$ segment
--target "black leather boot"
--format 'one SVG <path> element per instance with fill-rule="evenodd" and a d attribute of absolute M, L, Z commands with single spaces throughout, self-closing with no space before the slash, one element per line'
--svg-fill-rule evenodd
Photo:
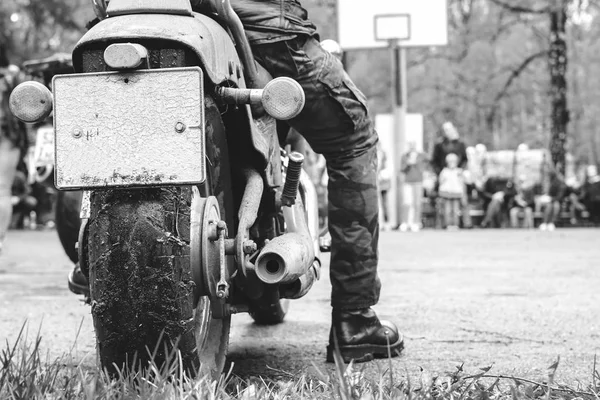
<path fill-rule="evenodd" d="M 77 263 L 74 268 L 71 272 L 68 277 L 68 286 L 71 292 L 75 293 L 73 294 L 83 295 L 89 298 L 90 294 L 89 284 L 88 280 Z"/>
<path fill-rule="evenodd" d="M 352 359 L 356 363 L 370 361 L 376 358 L 386 358 L 390 355 L 395 358 L 404 348 L 403 336 L 392 322 L 386 321 L 380 321 L 375 312 L 370 308 L 360 310 L 352 311 L 333 310 L 332 315 L 332 327 L 330 333 L 329 344 L 327 348 L 327 362 L 334 362 L 333 356 L 336 346 L 334 339 L 334 333 L 337 340 L 337 345 L 344 361 L 348 364 Z"/>

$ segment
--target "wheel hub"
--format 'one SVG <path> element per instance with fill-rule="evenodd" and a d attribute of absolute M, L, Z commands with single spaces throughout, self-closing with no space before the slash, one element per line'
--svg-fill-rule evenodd
<path fill-rule="evenodd" d="M 190 258 L 194 281 L 196 286 L 194 294 L 196 304 L 201 296 L 208 296 L 212 301 L 225 299 L 223 293 L 219 288 L 223 282 L 227 282 L 229 277 L 227 269 L 221 267 L 225 264 L 224 243 L 220 243 L 227 237 L 226 225 L 221 220 L 218 201 L 214 195 L 203 199 L 194 187 L 191 207 Z"/>

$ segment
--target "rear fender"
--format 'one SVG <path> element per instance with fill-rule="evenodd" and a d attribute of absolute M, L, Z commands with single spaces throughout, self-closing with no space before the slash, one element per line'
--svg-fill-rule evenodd
<path fill-rule="evenodd" d="M 84 58 L 86 50 L 104 48 L 110 44 L 120 42 L 135 42 L 153 40 L 165 40 L 178 43 L 192 51 L 198 58 L 210 82 L 214 85 L 225 85 L 246 88 L 241 62 L 231 38 L 221 25 L 209 17 L 195 12 L 193 17 L 181 15 L 151 14 L 140 14 L 122 15 L 108 18 L 98 23 L 83 36 L 73 51 L 73 65 L 76 72 L 84 72 Z M 267 185 L 271 187 L 279 186 L 281 182 L 279 147 L 274 121 L 269 117 L 253 120 L 250 106 L 239 107 L 246 122 L 244 126 L 251 135 L 253 146 L 262 159 Z M 261 68 L 261 75 L 269 75 Z"/>
<path fill-rule="evenodd" d="M 224 28 L 211 18 L 195 12 L 193 17 L 180 15 L 152 14 L 136 14 L 116 16 L 101 21 L 91 29 L 80 39 L 73 52 L 73 63 L 75 71 L 82 72 L 84 51 L 88 48 L 104 44 L 119 42 L 155 40 L 166 40 L 179 43 L 196 54 L 207 75 L 208 79 L 215 85 L 229 82 L 240 88 L 246 87 L 242 71 L 242 65 L 232 40 Z"/>

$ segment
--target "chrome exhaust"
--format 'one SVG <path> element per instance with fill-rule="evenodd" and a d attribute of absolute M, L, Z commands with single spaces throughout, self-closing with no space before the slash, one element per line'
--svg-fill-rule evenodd
<path fill-rule="evenodd" d="M 284 206 L 283 211 L 288 233 L 275 238 L 265 245 L 256 262 L 255 273 L 260 280 L 268 284 L 284 284 L 294 282 L 307 273 L 309 269 L 315 260 L 314 244 L 306 222 L 301 199 L 297 199 L 297 203 L 292 206 Z"/>
<path fill-rule="evenodd" d="M 282 285 L 279 290 L 280 298 L 294 299 L 298 299 L 307 294 L 315 282 L 320 279 L 321 264 L 319 260 L 315 260 L 313 264 L 309 269 L 307 273 L 303 275 L 298 279 L 290 284 Z"/>
<path fill-rule="evenodd" d="M 300 176 L 300 189 L 303 194 L 305 212 L 308 218 L 308 229 L 314 243 L 315 258 L 320 260 L 321 256 L 319 216 L 319 207 L 317 191 L 312 181 L 307 173 L 303 169 Z"/>
<path fill-rule="evenodd" d="M 287 229 L 287 233 L 274 239 L 267 243 L 256 260 L 255 271 L 258 278 L 268 284 L 287 284 L 296 281 L 306 274 L 317 258 L 318 252 L 318 241 L 314 240 L 311 230 L 308 225 L 310 222 L 313 231 L 318 223 L 317 214 L 311 214 L 311 209 L 305 209 L 303 201 L 297 190 L 302 182 L 302 189 L 308 188 L 308 192 L 304 192 L 308 202 L 313 203 L 309 206 L 314 208 L 316 204 L 316 192 L 310 192 L 310 186 L 307 182 L 307 176 L 302 175 L 302 168 L 303 156 L 298 153 L 290 153 L 285 184 L 282 197 L 282 209 Z"/>

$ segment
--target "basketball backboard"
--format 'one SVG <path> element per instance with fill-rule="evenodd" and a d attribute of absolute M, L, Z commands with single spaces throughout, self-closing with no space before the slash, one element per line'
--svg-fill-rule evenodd
<path fill-rule="evenodd" d="M 375 34 L 375 40 L 379 41 L 400 40 L 405 41 L 410 39 L 411 30 L 410 21 L 410 15 L 406 14 L 386 14 L 384 15 L 376 15 L 374 24 Z"/>
<path fill-rule="evenodd" d="M 403 47 L 423 47 L 448 45 L 448 33 L 447 20 L 448 16 L 447 5 L 447 0 L 370 0 L 366 2 L 355 0 L 338 0 L 338 34 L 339 42 L 344 50 L 384 47 L 388 46 L 388 42 L 384 40 L 376 40 L 376 32 L 380 32 L 381 39 L 389 38 L 392 32 L 406 33 L 406 20 L 408 20 L 408 39 L 404 39 L 400 42 Z M 378 19 L 382 23 L 379 28 L 375 25 Z M 395 21 L 390 17 L 384 16 L 397 16 Z M 394 29 L 394 24 L 399 24 L 398 28 Z"/>

